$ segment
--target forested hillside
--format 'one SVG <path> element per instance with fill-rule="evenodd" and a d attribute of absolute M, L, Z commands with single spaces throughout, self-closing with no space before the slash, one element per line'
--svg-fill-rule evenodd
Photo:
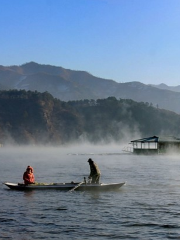
<path fill-rule="evenodd" d="M 48 143 L 57 144 L 62 144 L 70 140 L 71 138 L 74 139 L 78 138 L 83 128 L 80 125 L 81 121 L 79 121 L 80 118 L 75 114 L 77 114 L 72 107 L 68 104 L 55 99 L 47 92 L 43 93 L 33 92 L 29 91 L 27 92 L 23 90 L 21 91 L 14 90 L 10 91 L 0 91 L 0 139 L 1 143 L 29 144 L 50 144 Z"/>
<path fill-rule="evenodd" d="M 164 110 L 159 109 L 152 106 L 148 103 L 139 103 L 129 99 L 122 99 L 118 100 L 114 97 L 110 97 L 106 99 L 91 100 L 77 101 L 69 102 L 78 112 L 82 117 L 84 122 L 83 127 L 84 125 L 83 133 L 92 141 L 111 140 L 120 141 L 126 140 L 130 138 L 137 137 L 144 137 L 154 135 L 173 135 L 175 136 L 180 135 L 180 128 L 179 123 L 180 119 L 180 115 L 170 111 Z"/>
<path fill-rule="evenodd" d="M 21 90 L 12 90 L 10 91 L 0 91 L 0 143 L 5 144 L 61 144 L 88 141 L 95 143 L 104 142 L 108 143 L 112 141 L 125 142 L 132 140 L 132 138 L 137 138 L 155 135 L 173 135 L 178 137 L 180 134 L 180 115 L 166 110 L 161 110 L 152 106 L 147 103 L 138 103 L 132 100 L 126 100 L 122 99 L 118 100 L 114 97 L 110 97 L 105 99 L 74 101 L 64 102 L 54 98 L 47 92 L 43 93 Z"/>

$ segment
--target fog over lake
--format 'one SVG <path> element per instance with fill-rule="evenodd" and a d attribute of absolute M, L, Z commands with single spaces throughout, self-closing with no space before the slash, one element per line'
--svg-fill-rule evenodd
<path fill-rule="evenodd" d="M 53 190 L 24 192 L 11 190 L 2 184 L 0 186 L 0 239 L 26 240 L 41 239 L 178 239 L 180 236 L 180 205 L 179 201 L 180 191 L 180 156 L 176 155 L 168 155 L 140 156 L 132 155 L 122 152 L 122 146 L 112 144 L 103 146 L 87 145 L 86 144 L 79 146 L 55 147 L 4 147 L 0 149 L 0 178 L 1 182 L 23 182 L 22 177 L 27 165 L 33 165 L 36 181 L 49 183 L 58 182 L 68 182 L 73 181 L 80 182 L 89 175 L 89 165 L 87 161 L 90 156 L 98 165 L 102 174 L 100 182 L 106 183 L 125 182 L 127 183 L 117 191 L 97 192 L 73 192 Z"/>

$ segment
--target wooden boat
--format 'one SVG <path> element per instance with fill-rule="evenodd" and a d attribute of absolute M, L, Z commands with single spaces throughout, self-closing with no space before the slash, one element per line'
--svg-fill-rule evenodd
<path fill-rule="evenodd" d="M 88 190 L 95 191 L 99 191 L 116 190 L 118 189 L 125 184 L 125 182 L 119 183 L 114 183 L 106 184 L 104 183 L 96 184 L 81 182 L 74 183 L 76 182 L 64 183 L 40 183 L 30 184 L 26 185 L 22 183 L 13 183 L 5 182 L 7 183 L 2 183 L 4 184 L 11 189 L 16 190 L 42 190 L 53 189 L 57 190 L 82 191 L 90 191 Z"/>

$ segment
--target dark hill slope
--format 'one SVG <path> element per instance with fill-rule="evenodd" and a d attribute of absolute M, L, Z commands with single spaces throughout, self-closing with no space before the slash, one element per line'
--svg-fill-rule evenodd
<path fill-rule="evenodd" d="M 180 115 L 170 111 L 164 110 L 159 109 L 149 105 L 148 103 L 139 103 L 132 100 L 126 100 L 122 99 L 118 100 L 114 97 L 110 97 L 106 99 L 98 99 L 97 101 L 91 100 L 68 102 L 83 116 L 84 124 L 84 134 L 92 141 L 101 141 L 102 139 L 105 141 L 115 140 L 116 141 L 125 141 L 132 138 L 138 138 L 146 136 L 157 135 L 169 135 L 180 136 L 180 127 L 179 123 L 180 119 Z"/>
<path fill-rule="evenodd" d="M 132 100 L 118 100 L 114 97 L 110 97 L 106 99 L 90 100 L 63 102 L 54 98 L 47 92 L 43 93 L 20 90 L 22 91 L 13 90 L 9 91 L 0 91 L 0 143 L 31 144 L 62 144 L 87 140 L 94 143 L 115 141 L 119 142 L 121 141 L 126 142 L 137 137 L 137 138 L 154 135 L 169 135 L 180 136 L 180 115 L 174 113 L 170 111 L 158 109 L 148 104 L 135 102 Z"/>
<path fill-rule="evenodd" d="M 64 102 L 55 99 L 48 93 L 43 93 L 33 92 L 29 91 L 27 92 L 23 90 L 19 91 L 14 90 L 12 91 L 0 91 L 0 141 L 3 143 L 30 144 L 28 143 L 35 144 L 62 144 L 68 141 L 72 138 L 74 139 L 81 135 L 81 131 L 82 127 L 79 125 L 80 123 L 79 119 L 74 110 L 71 106 Z"/>

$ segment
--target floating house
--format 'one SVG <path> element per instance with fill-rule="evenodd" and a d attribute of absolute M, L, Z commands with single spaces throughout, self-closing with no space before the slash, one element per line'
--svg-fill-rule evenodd
<path fill-rule="evenodd" d="M 176 153 L 180 153 L 180 138 L 177 138 L 173 136 L 167 136 L 163 137 L 153 136 L 154 137 L 142 138 L 143 139 L 132 140 L 131 142 L 133 150 L 133 153 L 138 154 L 157 154 Z"/>

